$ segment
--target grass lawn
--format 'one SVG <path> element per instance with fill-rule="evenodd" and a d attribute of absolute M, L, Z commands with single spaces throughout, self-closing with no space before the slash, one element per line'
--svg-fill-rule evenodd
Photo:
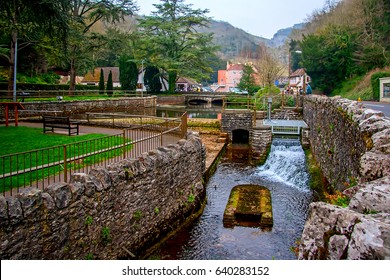
<path fill-rule="evenodd" d="M 0 156 L 44 148 L 68 144 L 76 142 L 89 140 L 99 138 L 106 136 L 105 134 L 92 134 L 72 136 L 56 134 L 44 134 L 41 128 L 35 128 L 19 126 L 20 127 L 9 126 L 11 127 L 0 127 Z"/>
<path fill-rule="evenodd" d="M 123 151 L 122 145 L 124 140 L 121 136 L 109 136 L 102 134 L 92 134 L 73 136 L 53 134 L 44 134 L 40 128 L 21 127 L 0 127 L 0 177 L 0 192 L 11 188 L 30 184 L 33 182 L 64 171 L 64 163 L 66 158 L 66 166 L 68 170 L 77 170 L 85 166 L 101 162 L 106 159 L 115 157 L 121 155 Z M 117 147 L 116 149 L 108 150 L 108 148 Z M 126 148 L 131 150 L 131 144 Z"/>

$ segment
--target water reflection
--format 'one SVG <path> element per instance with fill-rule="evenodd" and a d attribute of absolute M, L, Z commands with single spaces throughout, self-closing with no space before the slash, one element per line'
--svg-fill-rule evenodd
<path fill-rule="evenodd" d="M 290 249 L 301 235 L 306 218 L 309 204 L 312 199 L 312 195 L 307 186 L 296 187 L 290 182 L 285 182 L 281 179 L 275 180 L 263 174 L 264 168 L 249 165 L 245 162 L 235 162 L 225 156 L 218 166 L 216 172 L 210 179 L 207 185 L 208 202 L 203 214 L 198 221 L 188 228 L 183 230 L 169 240 L 157 253 L 163 259 L 243 259 L 296 259 Z M 237 227 L 231 229 L 223 227 L 223 215 L 232 187 L 241 184 L 255 184 L 267 187 L 271 191 L 274 223 L 273 228 L 269 231 L 265 231 L 259 228 Z M 290 157 L 290 147 L 283 146 L 286 150 L 285 156 Z M 274 150 L 278 150 L 278 143 L 274 143 Z M 273 157 L 271 152 L 269 159 Z"/>
<path fill-rule="evenodd" d="M 187 112 L 189 118 L 200 118 L 217 119 L 222 110 L 222 106 L 220 106 L 209 104 L 203 105 L 198 105 L 176 106 L 158 106 L 156 112 L 156 116 L 161 117 L 170 117 L 172 118 L 179 117 L 185 112 Z"/>

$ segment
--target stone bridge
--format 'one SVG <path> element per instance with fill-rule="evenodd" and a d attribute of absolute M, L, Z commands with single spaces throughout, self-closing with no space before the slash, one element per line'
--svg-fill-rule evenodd
<path fill-rule="evenodd" d="M 200 104 L 204 103 L 213 104 L 221 104 L 223 103 L 223 99 L 227 96 L 226 95 L 216 94 L 208 94 L 196 93 L 194 94 L 183 94 L 185 97 L 185 103 L 188 104 L 195 104 L 193 103 Z"/>

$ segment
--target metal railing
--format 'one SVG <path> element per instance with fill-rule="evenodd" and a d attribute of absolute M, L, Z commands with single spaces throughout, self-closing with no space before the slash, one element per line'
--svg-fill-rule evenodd
<path fill-rule="evenodd" d="M 185 112 L 181 118 L 172 119 L 153 117 L 138 116 L 142 121 L 142 123 L 135 123 L 129 128 L 125 128 L 121 133 L 100 138 L 64 145 L 34 150 L 21 153 L 0 156 L 0 192 L 4 195 L 12 195 L 18 192 L 22 188 L 32 186 L 44 189 L 49 185 L 56 182 L 67 182 L 72 173 L 87 173 L 93 168 L 97 166 L 101 166 L 105 167 L 110 164 L 126 158 L 138 158 L 144 153 L 159 147 L 175 143 L 180 139 L 185 138 L 187 131 L 187 115 Z"/>

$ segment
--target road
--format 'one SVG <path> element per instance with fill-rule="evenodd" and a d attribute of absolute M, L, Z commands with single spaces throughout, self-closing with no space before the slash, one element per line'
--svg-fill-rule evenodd
<path fill-rule="evenodd" d="M 390 117 L 390 103 L 384 102 L 371 102 L 365 101 L 363 102 L 366 107 L 374 110 L 381 111 L 383 112 L 385 116 L 389 119 Z"/>

